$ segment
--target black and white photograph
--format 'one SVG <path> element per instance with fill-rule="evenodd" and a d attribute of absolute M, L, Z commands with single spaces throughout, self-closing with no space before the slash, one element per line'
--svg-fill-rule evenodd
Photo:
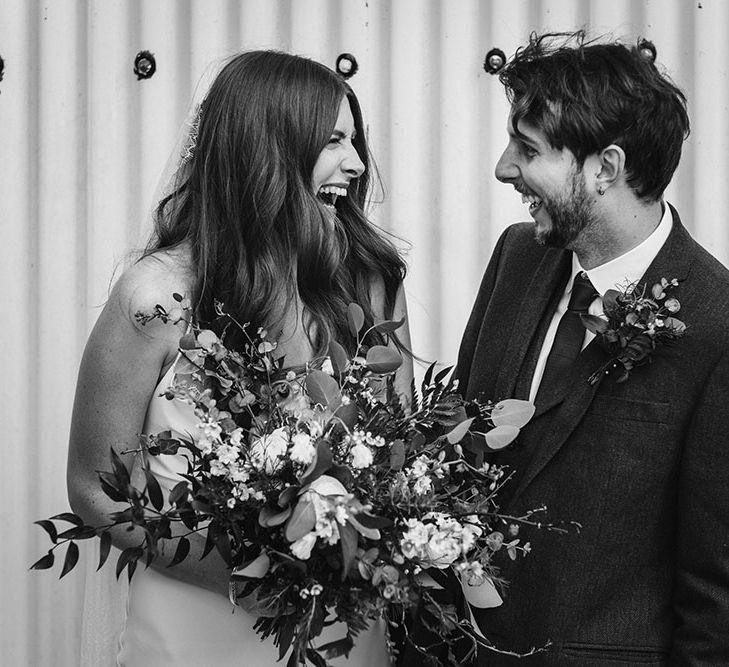
<path fill-rule="evenodd" d="M 8 252 L 1 263 L 2 399 L 0 664 L 16 667 L 726 667 L 729 663 L 729 223 L 729 1 L 708 0 L 0 0 L 0 239 Z"/>

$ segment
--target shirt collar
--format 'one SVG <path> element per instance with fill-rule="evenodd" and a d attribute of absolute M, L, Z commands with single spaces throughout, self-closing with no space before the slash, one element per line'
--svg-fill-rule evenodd
<path fill-rule="evenodd" d="M 586 272 L 595 289 L 603 296 L 608 289 L 624 289 L 628 285 L 640 280 L 666 241 L 672 229 L 673 219 L 669 206 L 662 202 L 663 214 L 658 226 L 644 241 L 624 254 Z M 572 255 L 572 273 L 569 285 L 579 272 L 583 271 L 575 253 Z"/>

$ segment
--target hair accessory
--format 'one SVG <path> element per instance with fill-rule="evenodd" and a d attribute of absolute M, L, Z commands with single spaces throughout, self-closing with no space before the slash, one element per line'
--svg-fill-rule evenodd
<path fill-rule="evenodd" d="M 345 79 L 349 79 L 357 73 L 359 67 L 356 59 L 351 53 L 342 53 L 337 58 L 335 66 L 336 71 Z"/>
<path fill-rule="evenodd" d="M 189 122 L 189 130 L 186 141 L 182 149 L 181 165 L 187 164 L 193 157 L 195 148 L 197 144 L 198 134 L 202 111 L 202 104 L 198 104 Z"/>
<path fill-rule="evenodd" d="M 149 51 L 143 50 L 136 55 L 134 63 L 134 73 L 137 77 L 138 80 L 147 79 L 151 78 L 156 71 L 156 62 L 153 54 Z"/>
<path fill-rule="evenodd" d="M 483 69 L 490 74 L 496 74 L 506 65 L 506 55 L 500 48 L 493 48 L 486 54 L 483 65 Z"/>
<path fill-rule="evenodd" d="M 232 578 L 229 581 L 229 599 L 232 605 L 236 607 L 240 606 L 238 601 L 237 596 L 236 580 Z"/>
<path fill-rule="evenodd" d="M 640 55 L 642 57 L 646 60 L 652 63 L 655 63 L 657 52 L 655 45 L 650 41 L 642 37 L 638 42 L 637 48 Z"/>

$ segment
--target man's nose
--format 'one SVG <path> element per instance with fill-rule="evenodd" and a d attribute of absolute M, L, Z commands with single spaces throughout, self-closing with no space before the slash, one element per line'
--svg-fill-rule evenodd
<path fill-rule="evenodd" d="M 498 180 L 502 182 L 510 182 L 518 177 L 518 169 L 513 159 L 511 147 L 507 146 L 498 161 L 495 168 L 495 175 Z"/>

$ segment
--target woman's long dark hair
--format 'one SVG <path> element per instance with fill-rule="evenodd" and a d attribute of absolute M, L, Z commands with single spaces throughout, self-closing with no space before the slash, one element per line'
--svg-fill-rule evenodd
<path fill-rule="evenodd" d="M 215 319 L 214 300 L 223 301 L 228 312 L 241 322 L 267 327 L 299 298 L 303 306 L 305 329 L 317 354 L 325 353 L 332 337 L 352 349 L 354 339 L 347 326 L 346 309 L 349 302 L 357 302 L 364 310 L 368 326 L 374 319 L 370 292 L 374 278 L 383 279 L 386 315 L 392 314 L 397 290 L 405 274 L 405 264 L 391 242 L 367 220 L 364 211 L 370 183 L 368 151 L 360 108 L 352 89 L 335 72 L 309 59 L 274 51 L 251 51 L 236 56 L 224 66 L 201 105 L 197 139 L 190 159 L 182 168 L 172 193 L 159 202 L 155 216 L 155 235 L 145 254 L 189 243 L 196 272 L 192 297 L 196 317 L 203 323 Z M 347 197 L 338 198 L 336 221 L 317 198 L 311 183 L 313 167 L 330 138 L 342 100 L 348 99 L 357 132 L 352 142 L 367 170 L 350 184 Z"/>

